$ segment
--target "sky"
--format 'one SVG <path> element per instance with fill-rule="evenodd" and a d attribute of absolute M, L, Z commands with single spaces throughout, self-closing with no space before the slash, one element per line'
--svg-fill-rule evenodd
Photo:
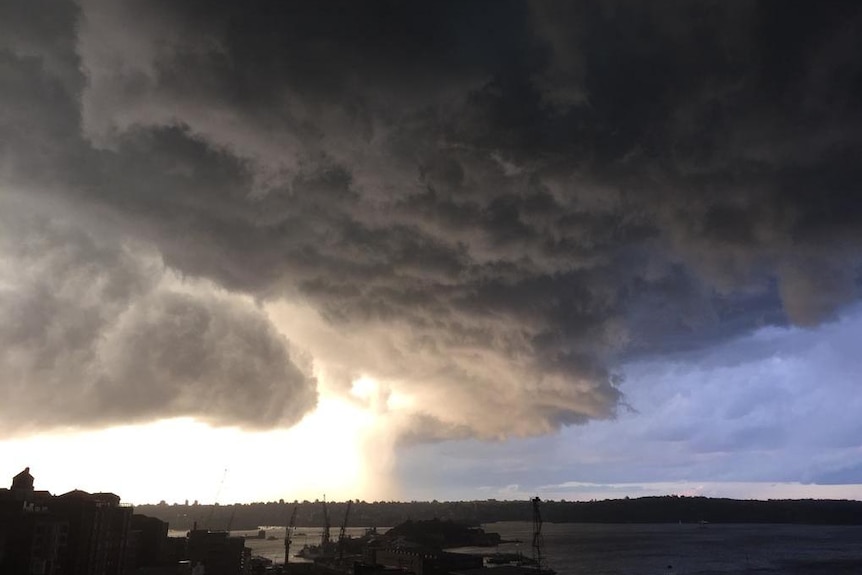
<path fill-rule="evenodd" d="M 30 467 L 40 489 L 110 491 L 133 503 L 329 499 L 402 500 L 517 498 L 587 499 L 660 494 L 696 494 L 745 498 L 862 498 L 862 356 L 862 59 L 862 6 L 858 2 L 396 1 L 253 2 L 142 0 L 13 0 L 0 3 L 0 478 Z"/>

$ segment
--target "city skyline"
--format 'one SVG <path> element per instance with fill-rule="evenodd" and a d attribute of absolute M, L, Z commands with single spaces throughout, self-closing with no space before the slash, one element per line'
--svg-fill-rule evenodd
<path fill-rule="evenodd" d="M 238 502 L 306 499 L 435 500 L 528 498 L 585 499 L 651 494 L 697 494 L 738 498 L 862 498 L 862 354 L 862 166 L 862 7 L 858 3 L 708 2 L 369 2 L 259 3 L 80 0 L 14 0 L 0 6 L 0 463 L 0 478 L 30 467 L 58 491 L 115 489 L 131 502 Z"/>

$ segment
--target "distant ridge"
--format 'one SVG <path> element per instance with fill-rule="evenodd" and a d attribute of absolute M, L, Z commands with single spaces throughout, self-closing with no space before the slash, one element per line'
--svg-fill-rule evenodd
<path fill-rule="evenodd" d="M 769 523 L 862 525 L 862 502 L 846 500 L 741 500 L 718 498 L 673 496 L 648 497 L 581 502 L 559 501 L 543 501 L 542 512 L 547 523 Z M 531 521 L 531 509 L 529 501 L 483 501 L 428 502 L 374 502 L 354 501 L 348 526 L 390 527 L 406 520 L 448 519 L 471 524 L 490 523 L 498 521 Z M 228 505 L 193 505 L 177 504 L 137 505 L 136 512 L 168 521 L 172 529 L 185 530 L 204 517 L 212 516 L 212 529 L 226 526 L 232 518 L 232 529 L 253 529 L 266 525 L 285 525 L 294 505 L 298 505 L 296 525 L 306 527 L 322 527 L 323 521 L 320 503 L 290 501 Z M 335 517 L 343 516 L 346 503 L 327 502 L 330 512 Z"/>

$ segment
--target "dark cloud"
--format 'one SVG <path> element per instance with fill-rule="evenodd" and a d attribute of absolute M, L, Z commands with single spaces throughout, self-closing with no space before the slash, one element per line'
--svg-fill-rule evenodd
<path fill-rule="evenodd" d="M 83 232 L 80 220 L 71 225 L 67 214 L 53 215 L 26 207 L 27 201 L 0 200 L 4 211 L 0 241 L 4 279 L 0 287 L 0 363 L 4 367 L 0 382 L 2 433 L 15 434 L 56 426 L 97 426 L 175 416 L 193 416 L 215 424 L 260 427 L 293 424 L 316 404 L 316 390 L 307 360 L 296 353 L 255 305 L 200 282 L 188 282 L 172 276 L 155 254 L 132 241 L 121 242 L 95 227 Z"/>
<path fill-rule="evenodd" d="M 862 211 L 860 183 L 862 72 L 858 58 L 862 13 L 854 2 L 790 8 L 779 2 L 651 4 L 632 2 L 570 3 L 435 3 L 424 6 L 395 2 L 259 3 L 252 7 L 226 2 L 193 3 L 81 1 L 75 14 L 66 6 L 50 22 L 10 8 L 10 17 L 40 32 L 27 42 L 14 35 L 3 50 L 4 104 L 16 111 L 0 124 L 10 159 L 1 174 L 8 185 L 63 196 L 104 214 L 129 236 L 155 246 L 168 267 L 261 300 L 305 303 L 350 342 L 340 356 L 291 334 L 345 379 L 368 373 L 419 399 L 417 435 L 538 433 L 591 418 L 612 417 L 621 398 L 613 372 L 624 358 L 709 346 L 767 324 L 817 325 L 858 297 Z M 211 301 L 162 300 L 153 321 L 199 322 L 218 308 Z M 183 387 L 184 370 L 170 376 Z M 392 352 L 369 354 L 365 345 Z"/>

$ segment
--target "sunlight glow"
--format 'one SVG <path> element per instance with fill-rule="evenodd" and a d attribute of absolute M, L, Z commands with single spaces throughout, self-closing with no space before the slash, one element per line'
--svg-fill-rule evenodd
<path fill-rule="evenodd" d="M 388 397 L 386 403 L 387 409 L 391 411 L 403 410 L 407 410 L 414 406 L 414 402 L 411 398 L 404 394 L 396 392 L 392 392 Z"/>
<path fill-rule="evenodd" d="M 364 376 L 352 381 L 351 394 L 361 399 L 366 400 L 370 399 L 379 392 L 379 384 L 374 380 L 366 376 Z"/>
<path fill-rule="evenodd" d="M 230 503 L 235 502 L 316 499 L 325 494 L 334 499 L 356 498 L 376 490 L 367 484 L 366 448 L 375 423 L 374 414 L 348 401 L 323 396 L 316 410 L 291 429 L 253 432 L 232 428 L 213 428 L 189 418 L 179 418 L 138 425 L 122 426 L 97 431 L 45 434 L 0 442 L 0 482 L 30 465 L 37 487 L 58 494 L 74 489 L 115 492 L 125 501 L 135 503 L 192 501 Z"/>

